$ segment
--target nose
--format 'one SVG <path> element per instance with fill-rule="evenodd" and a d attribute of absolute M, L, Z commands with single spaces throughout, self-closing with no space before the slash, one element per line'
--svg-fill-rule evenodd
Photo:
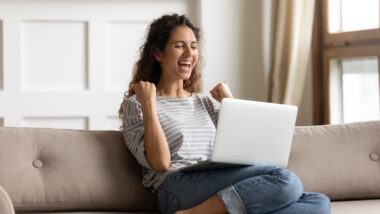
<path fill-rule="evenodd" d="M 194 50 L 189 46 L 186 46 L 184 53 L 185 56 L 192 56 L 194 54 Z"/>

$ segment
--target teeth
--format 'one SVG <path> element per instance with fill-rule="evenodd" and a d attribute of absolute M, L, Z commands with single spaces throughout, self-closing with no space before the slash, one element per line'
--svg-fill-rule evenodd
<path fill-rule="evenodd" d="M 191 66 L 191 62 L 179 62 L 180 65 L 184 65 Z"/>

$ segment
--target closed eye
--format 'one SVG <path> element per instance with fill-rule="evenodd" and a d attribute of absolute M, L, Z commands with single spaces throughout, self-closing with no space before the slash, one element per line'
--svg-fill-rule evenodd
<path fill-rule="evenodd" d="M 183 41 L 179 42 L 176 42 L 174 45 L 175 48 L 181 48 L 185 47 L 186 43 L 185 45 L 185 42 L 181 42 Z M 196 42 L 192 42 L 190 48 L 194 50 L 197 49 L 197 44 Z"/>

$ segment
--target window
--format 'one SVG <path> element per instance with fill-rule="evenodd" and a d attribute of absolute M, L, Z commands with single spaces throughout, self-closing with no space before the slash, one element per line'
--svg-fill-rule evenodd
<path fill-rule="evenodd" d="M 328 18 L 329 33 L 335 33 L 346 32 L 380 28 L 379 27 L 379 1 L 377 0 L 328 0 Z"/>
<path fill-rule="evenodd" d="M 379 6 L 379 0 L 324 0 L 322 1 L 317 1 L 316 10 L 316 20 L 314 30 L 314 94 L 315 111 L 314 118 L 316 124 L 341 123 L 380 119 L 379 86 L 380 81 L 379 76 L 380 43 Z"/>

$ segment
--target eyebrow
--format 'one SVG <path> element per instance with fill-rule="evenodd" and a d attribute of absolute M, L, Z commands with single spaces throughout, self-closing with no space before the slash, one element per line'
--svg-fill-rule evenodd
<path fill-rule="evenodd" d="M 187 43 L 185 41 L 179 40 L 180 41 L 176 41 L 172 42 L 175 44 L 176 43 Z M 195 41 L 192 41 L 191 44 L 196 44 L 199 42 Z"/>

